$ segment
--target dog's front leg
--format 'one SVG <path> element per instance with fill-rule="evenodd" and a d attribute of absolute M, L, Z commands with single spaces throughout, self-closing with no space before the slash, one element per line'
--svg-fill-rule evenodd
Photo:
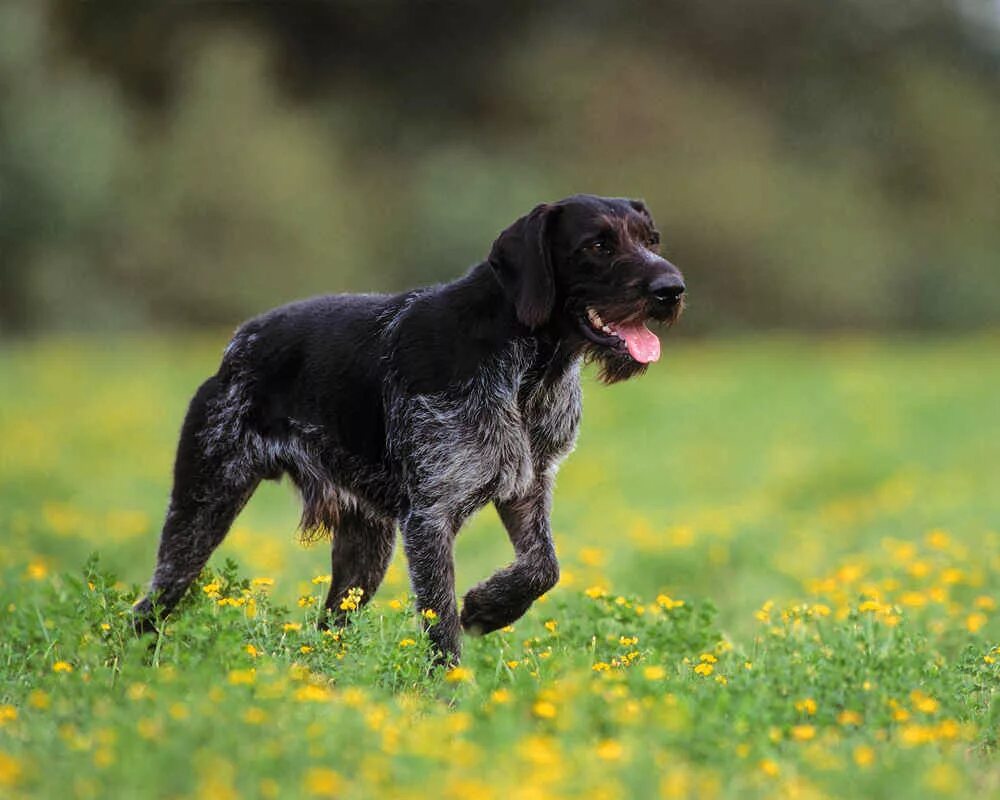
<path fill-rule="evenodd" d="M 453 555 L 453 545 L 456 527 L 447 514 L 432 510 L 412 510 L 402 524 L 402 535 L 412 586 L 425 626 L 441 660 L 446 663 L 456 662 L 460 654 L 460 639 L 461 627 L 457 612 Z"/>
<path fill-rule="evenodd" d="M 551 535 L 549 517 L 551 503 L 552 481 L 544 475 L 535 480 L 530 489 L 523 496 L 495 503 L 513 545 L 516 557 L 513 563 L 497 572 L 487 580 L 475 586 L 465 595 L 461 617 L 462 628 L 471 633 L 481 634 L 490 632 L 510 624 L 522 616 L 536 599 L 554 586 L 559 579 L 559 568 Z"/>

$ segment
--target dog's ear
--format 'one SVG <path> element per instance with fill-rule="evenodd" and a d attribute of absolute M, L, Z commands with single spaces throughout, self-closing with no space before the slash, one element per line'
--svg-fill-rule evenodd
<path fill-rule="evenodd" d="M 513 302 L 519 320 L 531 329 L 537 329 L 550 318 L 555 302 L 555 281 L 551 255 L 551 234 L 558 207 L 543 203 L 505 229 L 493 244 L 488 260 L 507 297 Z"/>

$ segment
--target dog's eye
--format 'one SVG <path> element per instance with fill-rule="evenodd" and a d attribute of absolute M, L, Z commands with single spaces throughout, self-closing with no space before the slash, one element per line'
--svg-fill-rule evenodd
<path fill-rule="evenodd" d="M 597 255 L 610 255 L 613 251 L 610 243 L 605 240 L 601 239 L 588 244 L 585 249 Z"/>

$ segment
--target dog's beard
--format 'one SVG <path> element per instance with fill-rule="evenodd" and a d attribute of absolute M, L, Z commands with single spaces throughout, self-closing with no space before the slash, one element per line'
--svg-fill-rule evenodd
<path fill-rule="evenodd" d="M 634 359 L 626 352 L 589 346 L 585 348 L 584 358 L 587 363 L 595 363 L 599 369 L 598 377 L 604 384 L 613 384 L 642 374 L 648 369 L 648 364 L 639 362 Z"/>

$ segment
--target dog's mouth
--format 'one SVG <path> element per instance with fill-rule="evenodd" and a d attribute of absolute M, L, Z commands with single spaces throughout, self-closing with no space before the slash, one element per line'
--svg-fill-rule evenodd
<path fill-rule="evenodd" d="M 579 317 L 579 324 L 582 332 L 587 339 L 600 346 L 627 353 L 636 363 L 647 364 L 657 361 L 660 356 L 660 340 L 646 325 L 645 321 L 613 322 L 604 320 L 596 309 L 588 307 L 585 313 Z"/>

